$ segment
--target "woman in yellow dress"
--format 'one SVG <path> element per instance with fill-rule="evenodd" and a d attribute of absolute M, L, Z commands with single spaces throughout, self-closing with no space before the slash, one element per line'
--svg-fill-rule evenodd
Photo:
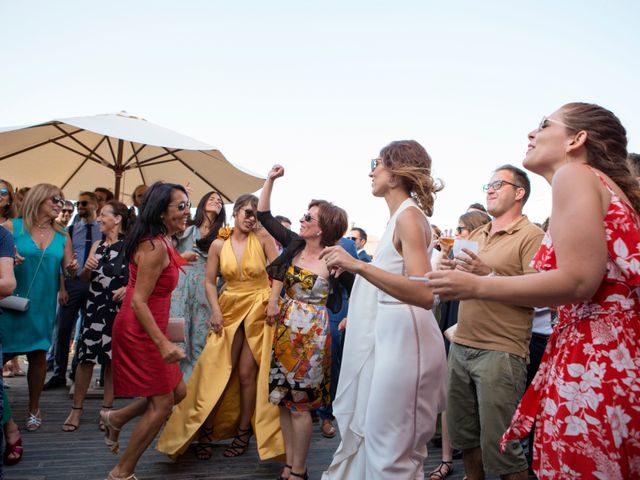
<path fill-rule="evenodd" d="M 205 287 L 212 311 L 210 332 L 204 349 L 188 382 L 186 397 L 174 410 L 158 442 L 158 450 L 174 458 L 184 453 L 193 440 L 197 438 L 196 455 L 204 461 L 212 456 L 212 441 L 234 437 L 224 453 L 225 457 L 234 457 L 244 453 L 255 431 L 259 455 L 262 460 L 284 455 L 284 445 L 280 429 L 278 408 L 268 402 L 269 374 L 271 347 L 273 337 L 272 328 L 267 319 L 267 306 L 276 311 L 281 284 L 276 281 L 272 292 L 266 272 L 266 264 L 278 256 L 275 242 L 263 229 L 256 231 L 257 197 L 247 194 L 238 198 L 233 211 L 235 225 L 231 233 L 222 231 L 211 245 L 208 257 Z M 226 286 L 218 298 L 217 283 L 218 272 L 222 273 Z"/>

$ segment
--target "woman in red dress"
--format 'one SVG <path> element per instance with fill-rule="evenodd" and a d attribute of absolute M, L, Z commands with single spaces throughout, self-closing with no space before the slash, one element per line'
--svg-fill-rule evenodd
<path fill-rule="evenodd" d="M 101 413 L 105 428 L 105 443 L 115 455 L 119 449 L 118 436 L 121 428 L 134 417 L 143 416 L 135 427 L 125 451 L 109 474 L 107 480 L 124 480 L 135 479 L 134 471 L 138 460 L 151 443 L 174 406 L 183 398 L 186 392 L 178 362 L 185 357 L 185 353 L 166 337 L 172 291 L 177 284 L 179 267 L 184 263 L 171 244 L 171 236 L 185 228 L 190 206 L 186 190 L 179 185 L 157 182 L 147 192 L 137 220 L 126 240 L 125 254 L 129 264 L 129 280 L 124 300 L 114 323 L 112 337 L 112 363 L 114 392 L 115 396 L 142 397 L 123 408 Z"/>
<path fill-rule="evenodd" d="M 436 293 L 448 298 L 481 298 L 530 306 L 558 306 L 558 324 L 550 338 L 538 373 L 523 398 L 503 439 L 503 449 L 508 439 L 526 437 L 535 420 L 534 467 L 539 480 L 565 478 L 621 480 L 640 477 L 640 216 L 640 186 L 627 167 L 626 131 L 614 113 L 596 105 L 571 102 L 544 119 L 538 128 L 532 131 L 524 165 L 528 169 L 543 176 L 552 185 L 553 203 L 549 230 L 532 264 L 543 273 L 520 277 L 480 277 L 458 271 L 430 273 L 430 283 Z"/>

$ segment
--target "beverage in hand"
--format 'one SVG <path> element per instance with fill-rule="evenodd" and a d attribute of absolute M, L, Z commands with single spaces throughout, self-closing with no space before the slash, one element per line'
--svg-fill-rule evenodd
<path fill-rule="evenodd" d="M 439 239 L 440 244 L 448 250 L 452 247 L 453 247 L 455 239 L 453 237 L 449 237 L 441 236 Z"/>

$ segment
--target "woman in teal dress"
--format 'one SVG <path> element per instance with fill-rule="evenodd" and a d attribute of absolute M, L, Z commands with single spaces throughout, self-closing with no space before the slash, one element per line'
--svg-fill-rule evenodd
<path fill-rule="evenodd" d="M 226 216 L 221 195 L 214 190 L 204 195 L 198 203 L 193 223 L 178 236 L 174 237 L 177 241 L 176 248 L 180 254 L 189 264 L 183 267 L 184 271 L 180 273 L 177 287 L 172 293 L 170 317 L 180 317 L 185 319 L 185 343 L 178 345 L 184 349 L 186 356 L 180 363 L 180 367 L 183 374 L 183 381 L 187 382 L 198 359 L 204 348 L 209 328 L 209 320 L 211 316 L 211 308 L 207 299 L 205 289 L 205 275 L 208 251 L 211 244 L 217 237 L 219 229 L 226 224 Z"/>
<path fill-rule="evenodd" d="M 64 204 L 64 198 L 59 188 L 49 184 L 38 184 L 30 189 L 21 205 L 21 217 L 9 221 L 4 225 L 13 235 L 17 251 L 15 273 L 17 285 L 14 295 L 30 298 L 29 310 L 22 312 L 5 309 L 0 327 L 4 351 L 4 358 L 9 359 L 16 354 L 26 354 L 29 363 L 28 376 L 29 396 L 28 415 L 25 428 L 29 431 L 36 431 L 42 423 L 40 408 L 40 397 L 46 374 L 46 352 L 50 346 L 56 313 L 61 267 L 67 272 L 77 269 L 78 262 L 73 258 L 70 238 L 64 229 L 55 220 Z M 66 293 L 61 292 L 60 302 L 66 301 Z"/>

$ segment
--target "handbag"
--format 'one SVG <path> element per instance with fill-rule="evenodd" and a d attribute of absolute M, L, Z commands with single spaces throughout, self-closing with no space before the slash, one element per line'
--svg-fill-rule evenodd
<path fill-rule="evenodd" d="M 170 317 L 167 328 L 167 338 L 172 342 L 176 343 L 180 343 L 185 341 L 185 318 L 181 317 Z"/>
<path fill-rule="evenodd" d="M 25 297 L 22 297 L 15 295 L 8 296 L 0 300 L 0 308 L 8 309 L 20 312 L 26 312 L 29 308 L 30 303 L 29 296 L 31 290 L 36 278 L 38 272 L 42 263 L 45 252 L 43 249 L 38 265 L 34 274 L 27 293 Z"/>

